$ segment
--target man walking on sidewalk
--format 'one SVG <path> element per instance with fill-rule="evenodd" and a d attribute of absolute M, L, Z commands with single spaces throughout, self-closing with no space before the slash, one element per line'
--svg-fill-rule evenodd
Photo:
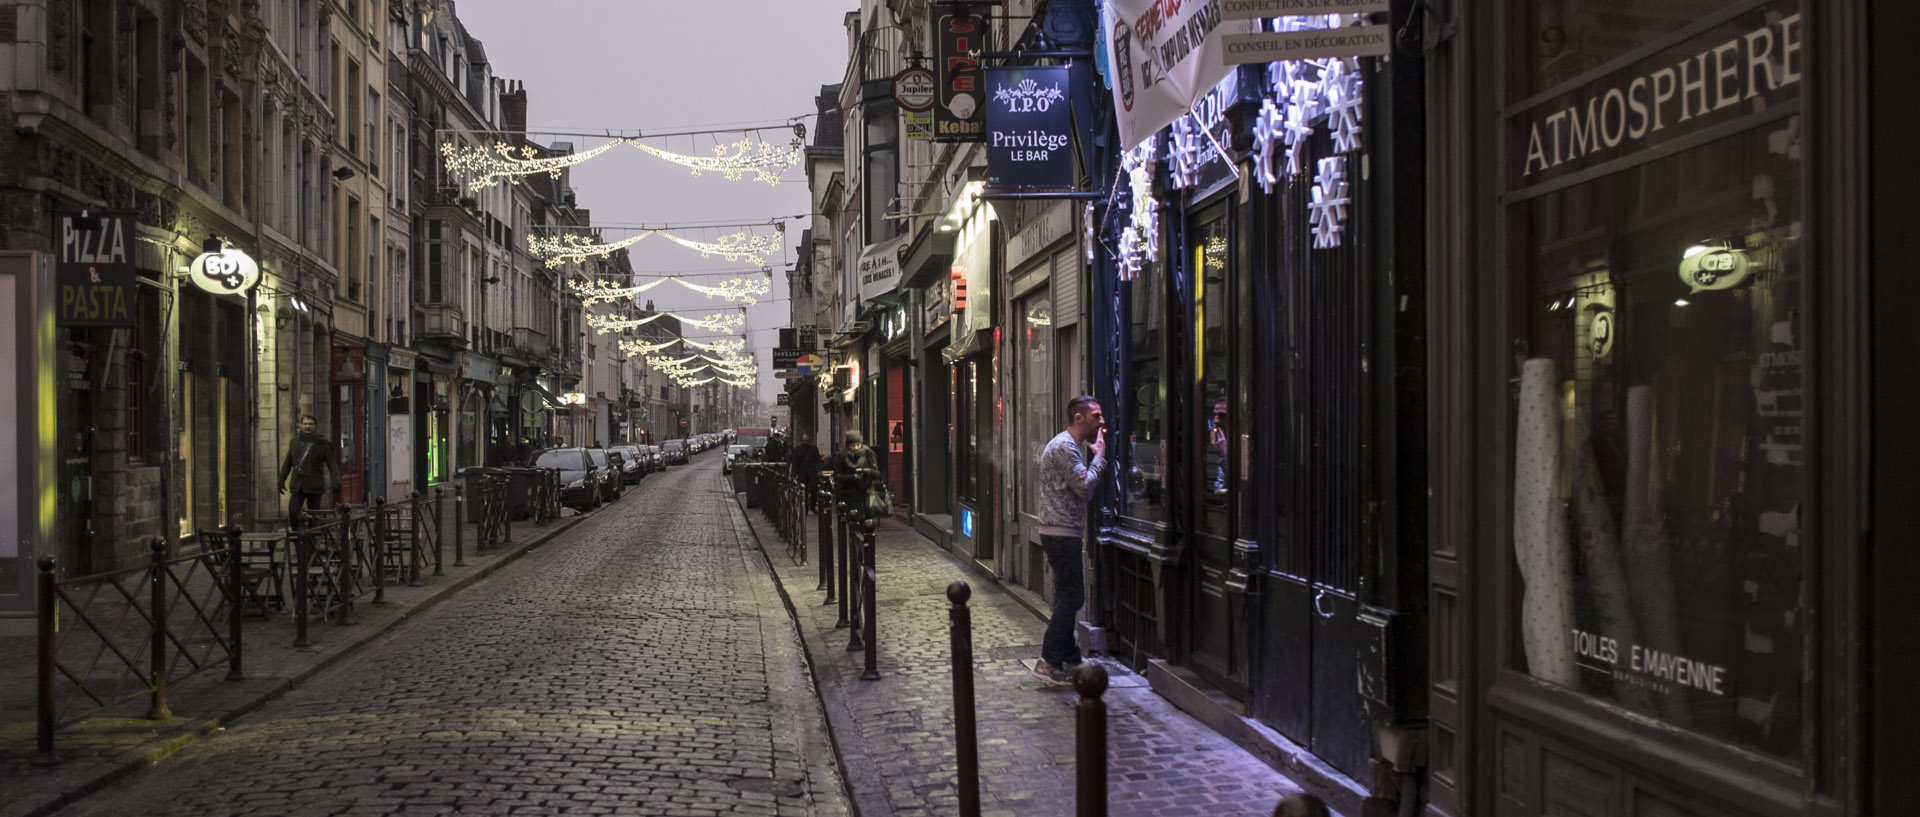
<path fill-rule="evenodd" d="M 306 511 L 319 510 L 323 495 L 338 489 L 340 482 L 338 466 L 335 462 L 335 447 L 333 442 L 319 433 L 317 419 L 311 415 L 304 415 L 299 422 L 299 436 L 290 444 L 279 471 L 280 491 L 284 494 L 292 492 L 288 507 L 289 531 L 303 528 Z"/>
<path fill-rule="evenodd" d="M 1053 573 L 1053 609 L 1043 640 L 1041 658 L 1030 671 L 1038 679 L 1062 688 L 1071 684 L 1070 670 L 1083 660 L 1074 635 L 1075 619 L 1084 601 L 1084 577 L 1082 546 L 1089 496 L 1106 464 L 1103 412 L 1093 397 L 1081 394 L 1067 403 L 1068 426 L 1048 443 L 1041 457 L 1041 543 Z M 1091 460 L 1086 459 L 1083 444 L 1091 451 Z"/>

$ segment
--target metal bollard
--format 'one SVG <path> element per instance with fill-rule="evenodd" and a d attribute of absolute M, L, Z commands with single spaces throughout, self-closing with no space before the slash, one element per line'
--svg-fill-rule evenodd
<path fill-rule="evenodd" d="M 42 555 L 36 562 L 38 567 L 36 605 L 38 609 L 37 680 L 38 695 L 37 710 L 37 743 L 32 765 L 39 767 L 53 766 L 56 761 L 54 750 L 55 712 L 54 708 L 56 587 L 55 571 L 56 563 L 54 557 Z"/>
<path fill-rule="evenodd" d="M 950 601 L 950 653 L 952 657 L 957 784 L 961 817 L 980 817 L 979 773 L 970 609 L 966 606 L 971 594 L 970 586 L 964 581 L 956 580 L 948 586 L 946 594 Z"/>
<path fill-rule="evenodd" d="M 226 530 L 228 541 L 228 588 L 230 601 L 229 628 L 230 665 L 226 679 L 232 681 L 243 680 L 242 647 L 242 619 L 245 601 L 241 559 L 242 545 L 242 529 L 236 524 Z M 263 617 L 267 614 L 263 601 L 262 611 Z"/>
<path fill-rule="evenodd" d="M 463 546 L 464 542 L 464 508 L 465 500 L 463 486 L 455 485 L 454 492 L 456 509 L 455 520 L 455 567 L 461 567 L 465 566 Z"/>
<path fill-rule="evenodd" d="M 374 604 L 384 604 L 384 581 L 388 549 L 387 537 L 389 533 L 387 510 L 388 503 L 386 497 L 377 497 L 374 503 L 374 524 L 373 547 L 374 551 L 372 576 L 375 588 Z"/>
<path fill-rule="evenodd" d="M 309 646 L 308 633 L 308 619 L 310 611 L 310 582 L 309 567 L 312 559 L 311 524 L 311 514 L 305 514 L 304 524 L 300 530 L 294 534 L 295 552 L 293 568 L 295 575 L 295 610 L 296 638 L 293 646 L 300 648 Z"/>
<path fill-rule="evenodd" d="M 158 537 L 154 537 L 149 545 L 152 553 L 150 580 L 152 597 L 151 602 L 152 622 L 150 668 L 152 688 L 152 695 L 147 720 L 168 720 L 172 717 L 166 701 L 166 665 L 165 661 L 167 634 L 165 593 L 166 583 L 166 542 Z"/>
<path fill-rule="evenodd" d="M 433 539 L 434 553 L 434 576 L 443 576 L 443 553 L 441 529 L 437 521 L 444 519 L 440 514 L 442 510 L 442 489 L 435 486 L 434 491 L 433 511 L 436 519 L 435 534 Z M 416 526 L 424 524 L 424 517 L 423 496 L 417 490 L 414 494 L 414 514 Z"/>
<path fill-rule="evenodd" d="M 847 506 L 843 501 L 835 504 L 835 546 L 839 568 L 828 581 L 839 585 L 839 619 L 835 626 L 839 628 L 849 627 L 849 600 L 850 590 L 846 567 L 848 559 L 846 522 Z"/>
<path fill-rule="evenodd" d="M 502 477 L 501 482 L 497 490 L 502 542 L 496 544 L 509 545 L 513 544 L 512 535 L 512 517 L 509 496 L 509 489 L 508 478 Z M 616 474 L 612 478 L 617 480 L 621 478 Z"/>
<path fill-rule="evenodd" d="M 1109 686 L 1108 673 L 1101 667 L 1088 661 L 1073 671 L 1073 683 L 1081 697 L 1076 706 L 1076 817 L 1107 817 L 1107 712 L 1102 696 Z"/>
<path fill-rule="evenodd" d="M 419 586 L 422 572 L 422 556 L 419 545 L 422 521 L 420 516 L 421 494 L 416 491 L 411 493 L 413 512 L 410 517 L 408 548 L 409 572 L 408 586 Z"/>
<path fill-rule="evenodd" d="M 860 577 L 861 559 L 857 528 L 858 512 L 850 509 L 846 512 L 844 538 L 846 542 L 844 577 L 847 583 L 843 587 L 843 596 L 848 603 L 849 615 L 849 641 L 845 651 L 854 652 L 864 649 L 863 637 L 861 584 Z"/>
<path fill-rule="evenodd" d="M 875 546 L 876 520 L 868 519 L 863 522 L 864 542 L 863 569 L 865 648 L 865 665 L 861 680 L 877 680 L 881 677 L 877 667 L 877 624 Z"/>
<path fill-rule="evenodd" d="M 835 583 L 834 574 L 832 521 L 831 514 L 826 510 L 831 504 L 828 492 L 823 490 L 816 493 L 815 500 L 819 509 L 817 516 L 819 559 L 819 583 L 816 589 L 826 589 L 825 604 L 835 604 Z"/>

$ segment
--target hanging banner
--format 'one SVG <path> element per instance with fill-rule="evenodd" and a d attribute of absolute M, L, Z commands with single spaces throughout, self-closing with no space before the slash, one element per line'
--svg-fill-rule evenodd
<path fill-rule="evenodd" d="M 56 326 L 93 327 L 133 327 L 137 272 L 133 260 L 134 219 L 129 214 L 103 215 L 96 210 L 90 213 L 62 212 L 55 216 L 57 254 L 55 268 L 57 287 Z"/>
<path fill-rule="evenodd" d="M 872 300 L 892 293 L 897 290 L 901 279 L 901 259 L 911 238 L 911 234 L 903 234 L 866 247 L 858 262 L 861 299 Z"/>
<path fill-rule="evenodd" d="M 1191 109 L 1194 103 L 1234 69 L 1226 61 L 1225 36 L 1258 32 L 1258 20 L 1231 21 L 1223 19 L 1224 0 L 1189 0 L 1183 3 L 1167 3 L 1162 0 L 1104 0 L 1101 14 L 1113 79 L 1112 90 L 1123 148 L 1135 146 Z"/>
<path fill-rule="evenodd" d="M 935 20 L 935 74 L 938 86 L 934 109 L 935 141 L 980 141 L 985 138 L 985 113 L 982 96 L 981 55 L 990 49 L 990 21 L 986 13 L 990 7 L 975 5 L 969 11 L 966 4 L 957 3 L 940 7 Z"/>
<path fill-rule="evenodd" d="M 988 187 L 998 188 L 1070 188 L 1075 184 L 1071 145 L 1072 128 L 1068 90 L 1069 67 L 1061 66 L 1009 66 L 984 69 L 987 104 Z"/>

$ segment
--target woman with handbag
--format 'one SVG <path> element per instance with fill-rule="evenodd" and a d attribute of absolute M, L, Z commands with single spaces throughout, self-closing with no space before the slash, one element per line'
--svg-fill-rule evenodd
<path fill-rule="evenodd" d="M 876 516 L 871 500 L 876 484 L 884 488 L 875 452 L 864 444 L 862 435 L 857 431 L 847 431 L 844 436 L 845 444 L 835 466 L 836 499 L 868 517 Z M 885 514 L 892 513 L 889 506 Z"/>

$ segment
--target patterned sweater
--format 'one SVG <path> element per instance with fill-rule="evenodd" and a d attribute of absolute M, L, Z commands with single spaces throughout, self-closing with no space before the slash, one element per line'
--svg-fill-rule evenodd
<path fill-rule="evenodd" d="M 1089 463 L 1079 442 L 1068 431 L 1062 431 L 1047 444 L 1041 458 L 1041 482 L 1040 535 L 1079 538 L 1084 530 L 1087 504 L 1093 487 L 1105 465 L 1104 459 L 1096 456 Z"/>

